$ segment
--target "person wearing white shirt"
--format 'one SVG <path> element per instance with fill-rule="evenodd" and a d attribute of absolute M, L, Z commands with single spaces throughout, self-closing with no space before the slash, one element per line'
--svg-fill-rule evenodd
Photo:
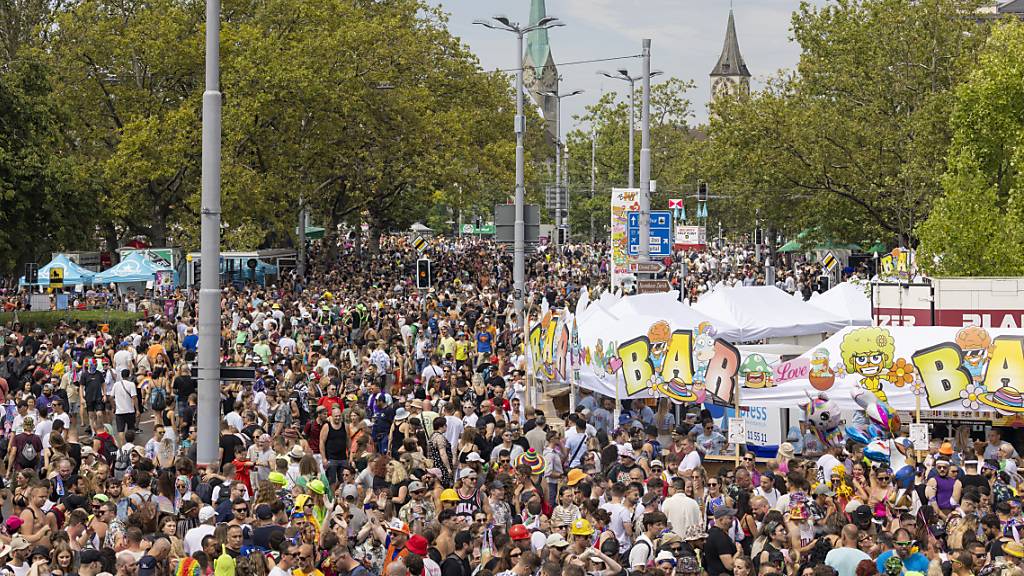
<path fill-rule="evenodd" d="M 214 534 L 217 514 L 215 509 L 208 505 L 200 509 L 199 514 L 200 525 L 190 529 L 186 532 L 183 541 L 183 546 L 185 554 L 190 555 L 194 552 L 202 550 L 202 541 L 205 536 Z"/>
<path fill-rule="evenodd" d="M 462 419 L 455 416 L 455 407 L 453 403 L 447 403 L 443 409 L 445 419 L 447 423 L 445 435 L 452 447 L 457 447 L 464 429 L 464 425 Z"/>
<path fill-rule="evenodd" d="M 137 413 L 136 402 L 138 391 L 135 383 L 127 377 L 129 370 L 125 369 L 120 372 L 122 377 L 111 385 L 115 403 L 115 414 L 116 430 L 120 441 L 124 442 L 124 430 L 135 430 Z"/>
<path fill-rule="evenodd" d="M 781 495 L 774 485 L 774 477 L 770 474 L 766 473 L 761 475 L 760 480 L 760 484 L 753 491 L 753 496 L 760 496 L 766 499 L 770 507 L 774 507 L 777 503 Z"/>
<path fill-rule="evenodd" d="M 681 473 L 688 470 L 692 470 L 701 466 L 701 461 L 700 456 L 696 449 L 693 440 L 689 437 L 687 437 L 682 440 L 681 448 L 684 455 L 679 464 L 678 468 L 678 472 Z"/>

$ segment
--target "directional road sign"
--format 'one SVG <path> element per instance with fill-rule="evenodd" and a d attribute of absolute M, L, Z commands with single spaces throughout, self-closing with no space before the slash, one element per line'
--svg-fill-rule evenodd
<path fill-rule="evenodd" d="M 667 292 L 672 288 L 667 280 L 638 279 L 636 282 L 636 294 L 646 294 Z"/>
<path fill-rule="evenodd" d="M 631 273 L 650 274 L 656 274 L 664 272 L 666 269 L 665 265 L 660 262 L 628 262 L 628 269 Z"/>
<path fill-rule="evenodd" d="M 651 211 L 650 216 L 650 247 L 649 256 L 654 257 L 663 257 L 672 255 L 672 216 L 670 211 Z M 628 255 L 635 256 L 639 254 L 640 239 L 639 234 L 640 212 L 630 211 L 627 216 Z"/>

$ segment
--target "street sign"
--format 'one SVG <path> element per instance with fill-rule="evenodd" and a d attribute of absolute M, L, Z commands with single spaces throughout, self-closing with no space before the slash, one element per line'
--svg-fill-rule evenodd
<path fill-rule="evenodd" d="M 463 224 L 462 229 L 462 234 L 485 235 L 495 235 L 495 226 L 492 222 L 478 227 L 471 224 Z"/>
<path fill-rule="evenodd" d="M 832 252 L 827 252 L 821 261 L 823 267 L 826 271 L 831 272 L 835 268 L 838 263 L 838 260 Z"/>
<path fill-rule="evenodd" d="M 422 237 L 418 236 L 413 240 L 413 246 L 418 252 L 422 254 L 426 250 L 427 246 L 427 243 Z"/>
<path fill-rule="evenodd" d="M 638 279 L 636 282 L 636 294 L 646 294 L 667 292 L 672 288 L 667 280 Z"/>
<path fill-rule="evenodd" d="M 651 211 L 650 216 L 650 248 L 649 255 L 653 257 L 663 257 L 672 255 L 672 216 L 670 211 Z M 640 239 L 639 235 L 640 221 L 640 212 L 630 211 L 627 215 L 627 223 L 628 255 L 635 256 L 639 254 Z"/>
<path fill-rule="evenodd" d="M 629 262 L 627 266 L 629 271 L 632 273 L 649 274 L 656 274 L 664 272 L 666 269 L 665 265 L 659 262 Z"/>
<path fill-rule="evenodd" d="M 64 284 L 64 268 L 61 266 L 53 266 L 49 271 L 49 288 L 63 288 Z"/>

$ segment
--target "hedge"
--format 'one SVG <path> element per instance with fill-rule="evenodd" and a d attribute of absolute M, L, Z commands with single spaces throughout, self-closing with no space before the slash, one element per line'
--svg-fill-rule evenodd
<path fill-rule="evenodd" d="M 136 322 L 144 317 L 141 313 L 107 310 L 66 310 L 64 311 L 17 311 L 17 318 L 23 328 L 28 330 L 39 328 L 45 331 L 50 331 L 56 328 L 60 323 L 91 325 L 108 324 L 111 334 L 128 334 L 133 330 Z M 0 316 L 0 325 L 10 328 L 15 318 L 15 312 L 2 312 Z"/>

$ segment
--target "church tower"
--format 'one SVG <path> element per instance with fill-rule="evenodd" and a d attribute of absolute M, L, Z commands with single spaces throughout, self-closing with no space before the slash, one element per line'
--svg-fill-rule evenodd
<path fill-rule="evenodd" d="M 725 39 L 722 52 L 716 65 L 710 74 L 711 86 L 711 95 L 712 101 L 722 95 L 743 94 L 749 94 L 751 75 L 740 52 L 735 26 L 733 13 L 730 8 Z"/>
<path fill-rule="evenodd" d="M 527 33 L 525 53 L 523 57 L 524 85 L 535 104 L 541 110 L 545 123 L 546 140 L 551 144 L 551 158 L 555 156 L 554 147 L 557 137 L 557 99 L 544 93 L 558 91 L 559 77 L 550 48 L 548 29 L 538 29 Z M 546 16 L 545 0 L 531 0 L 529 25 L 533 26 Z"/>

